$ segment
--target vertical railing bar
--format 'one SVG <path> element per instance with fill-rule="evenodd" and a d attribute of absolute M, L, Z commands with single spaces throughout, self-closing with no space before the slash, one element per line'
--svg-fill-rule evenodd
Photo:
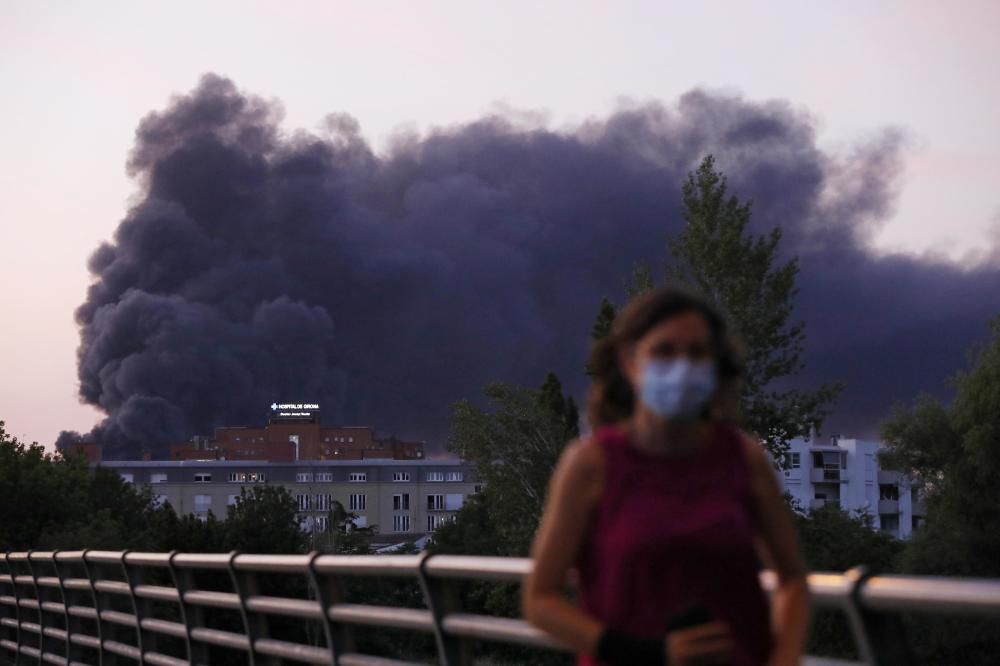
<path fill-rule="evenodd" d="M 31 553 L 27 559 L 30 574 L 35 588 L 38 604 L 40 636 L 40 662 L 45 661 L 45 654 L 50 657 L 61 656 L 68 664 L 68 652 L 59 656 L 56 645 L 64 642 L 54 638 L 45 632 L 45 627 L 58 628 L 53 625 L 48 614 L 53 612 L 43 609 L 43 603 L 50 602 L 54 599 L 56 592 L 54 588 L 38 585 L 39 574 L 33 561 L 40 562 L 45 562 L 54 566 L 56 551 L 50 551 L 47 558 L 40 557 L 32 558 Z M 65 600 L 60 583 L 59 588 L 60 599 L 63 603 L 64 610 L 63 614 L 64 620 L 66 615 L 65 606 Z"/>
<path fill-rule="evenodd" d="M 112 653 L 105 652 L 104 645 L 106 638 L 105 633 L 105 623 L 101 616 L 101 601 L 95 585 L 96 577 L 96 571 L 87 560 L 87 554 L 93 549 L 84 549 L 81 555 L 81 559 L 89 584 L 93 605 L 96 615 L 96 626 L 98 643 L 100 647 L 98 651 L 99 659 L 99 666 L 112 665 L 117 663 L 117 657 Z"/>
<path fill-rule="evenodd" d="M 441 666 L 470 666 L 471 658 L 466 642 L 462 639 L 447 635 L 443 627 L 443 621 L 446 614 L 451 611 L 452 600 L 445 596 L 445 581 L 433 580 L 427 575 L 426 566 L 432 555 L 423 551 L 418 567 L 418 577 L 425 601 L 433 619 L 435 641 Z"/>
<path fill-rule="evenodd" d="M 45 613 L 42 607 L 42 596 L 37 579 L 37 575 L 31 561 L 31 556 L 34 551 L 28 549 L 25 559 L 25 565 L 31 579 L 37 605 L 37 613 L 39 629 L 38 640 L 38 651 L 39 649 L 38 664 L 44 663 L 42 656 L 45 651 L 46 636 L 45 631 L 46 626 Z"/>
<path fill-rule="evenodd" d="M 240 613 L 244 626 L 245 633 L 247 637 L 249 646 L 248 657 L 248 662 L 249 666 L 256 666 L 256 654 L 255 641 L 257 637 L 250 620 L 250 615 L 246 607 L 246 601 L 247 591 L 241 581 L 234 565 L 235 558 L 239 555 L 238 551 L 231 551 L 229 555 L 228 565 L 228 569 L 233 587 L 239 601 L 240 607 Z"/>
<path fill-rule="evenodd" d="M 322 585 L 318 573 L 315 568 L 315 561 L 322 554 L 318 551 L 312 551 L 308 563 L 308 573 L 309 583 L 313 590 L 321 609 L 323 629 L 332 666 L 339 666 L 339 655 L 343 648 L 329 615 L 329 611 L 334 602 L 328 586 Z"/>
<path fill-rule="evenodd" d="M 70 614 L 70 607 L 74 604 L 76 593 L 66 588 L 64 582 L 67 577 L 65 569 L 67 565 L 60 562 L 58 555 L 60 551 L 56 550 L 53 554 L 53 564 L 64 606 L 64 618 L 66 629 L 66 660 L 67 664 L 82 660 L 82 649 L 72 641 L 72 637 L 81 620 Z"/>
<path fill-rule="evenodd" d="M 126 561 L 126 556 L 130 552 L 127 548 L 119 553 L 119 564 L 127 586 L 129 591 L 129 596 L 133 613 L 136 619 L 136 637 L 139 656 L 139 662 L 140 666 L 145 666 L 146 663 L 145 654 L 147 650 L 144 633 L 141 626 L 141 622 L 144 616 L 140 610 L 140 603 L 144 610 L 147 600 L 138 600 L 135 594 L 136 579 L 132 572 L 137 567 L 130 567 Z M 156 647 L 151 645 L 147 648 L 152 650 Z"/>
<path fill-rule="evenodd" d="M 15 666 L 21 662 L 22 631 L 21 627 L 22 617 L 21 619 L 20 597 L 17 584 L 15 580 L 16 574 L 12 567 L 9 557 L 9 552 L 4 552 L 4 560 L 8 573 L 11 578 L 11 583 L 12 595 L 14 599 L 14 609 L 15 620 L 17 625 L 15 629 L 15 641 L 17 645 L 17 649 L 14 656 L 14 662 Z"/>
<path fill-rule="evenodd" d="M 861 598 L 864 587 L 874 575 L 874 571 L 867 567 L 861 566 L 844 573 L 853 582 L 848 598 L 848 602 L 853 616 L 857 618 L 857 627 L 863 632 L 865 645 L 870 655 L 870 663 L 874 665 L 897 664 L 910 664 L 916 661 L 905 635 L 905 630 L 898 612 L 893 613 L 877 611 L 867 608 Z"/>
<path fill-rule="evenodd" d="M 58 555 L 60 551 L 56 548 L 51 555 L 52 563 L 58 585 L 59 591 L 63 605 L 63 615 L 66 634 L 64 651 L 65 649 L 66 665 L 70 664 L 74 653 L 73 646 L 71 639 L 72 632 L 71 619 L 69 612 L 71 601 L 64 585 L 64 577 L 58 559 Z"/>
<path fill-rule="evenodd" d="M 860 661 L 868 666 L 880 666 L 870 639 L 869 629 L 866 625 L 865 618 L 860 605 L 860 592 L 868 577 L 868 569 L 861 564 L 843 573 L 851 585 L 850 590 L 845 601 L 844 609 L 858 650 Z"/>
<path fill-rule="evenodd" d="M 208 664 L 208 657 L 207 646 L 199 642 L 194 641 L 192 637 L 192 630 L 201 624 L 199 620 L 204 616 L 203 608 L 196 606 L 192 607 L 185 601 L 185 594 L 189 589 L 194 589 L 193 580 L 193 574 L 187 570 L 179 570 L 174 563 L 174 559 L 179 552 L 173 549 L 168 558 L 168 567 L 177 590 L 182 620 L 185 626 L 185 639 L 188 662 L 193 665 Z"/>

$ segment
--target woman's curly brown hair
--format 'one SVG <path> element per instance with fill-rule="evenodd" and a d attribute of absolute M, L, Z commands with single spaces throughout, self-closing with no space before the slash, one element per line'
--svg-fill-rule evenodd
<path fill-rule="evenodd" d="M 736 343 L 723 316 L 705 300 L 681 288 L 671 287 L 654 290 L 633 298 L 615 317 L 610 334 L 594 344 L 588 368 L 593 377 L 588 399 L 588 419 L 592 428 L 618 423 L 631 417 L 634 409 L 635 397 L 631 383 L 620 367 L 620 350 L 634 344 L 659 323 L 679 315 L 694 312 L 703 316 L 709 327 L 712 353 L 715 360 L 719 386 L 712 404 L 706 412 L 706 417 L 715 420 L 732 420 L 736 419 L 739 384 L 743 369 L 741 357 Z"/>

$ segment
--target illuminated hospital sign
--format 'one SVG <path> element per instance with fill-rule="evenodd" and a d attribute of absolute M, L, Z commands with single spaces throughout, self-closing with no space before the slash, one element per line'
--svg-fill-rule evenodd
<path fill-rule="evenodd" d="M 320 407 L 318 403 L 279 403 L 275 402 L 270 405 L 270 419 L 272 422 L 277 421 L 292 421 L 313 420 L 317 418 Z"/>

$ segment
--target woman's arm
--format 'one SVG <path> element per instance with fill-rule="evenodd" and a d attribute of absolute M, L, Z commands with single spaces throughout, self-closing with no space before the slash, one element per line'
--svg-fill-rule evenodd
<path fill-rule="evenodd" d="M 527 621 L 545 631 L 572 650 L 591 654 L 595 652 L 603 630 L 602 624 L 571 603 L 565 596 L 564 589 L 567 573 L 575 561 L 585 535 L 587 526 L 602 493 L 603 477 L 603 457 L 596 442 L 584 439 L 570 444 L 563 453 L 551 479 L 541 522 L 532 547 L 533 570 L 522 585 L 522 612 Z"/>
<path fill-rule="evenodd" d="M 764 559 L 775 568 L 778 579 L 778 586 L 773 598 L 776 645 L 770 662 L 770 666 L 788 666 L 799 663 L 804 648 L 809 622 L 809 609 L 808 588 L 805 569 L 801 557 L 792 516 L 786 505 L 769 459 L 759 443 L 747 437 L 744 444 L 751 474 L 751 484 L 759 519 L 760 540 L 765 550 Z"/>

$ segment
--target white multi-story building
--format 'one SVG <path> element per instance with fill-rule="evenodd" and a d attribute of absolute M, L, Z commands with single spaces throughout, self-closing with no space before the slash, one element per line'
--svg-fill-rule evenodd
<path fill-rule="evenodd" d="M 210 511 L 220 518 L 225 518 L 228 507 L 234 504 L 242 489 L 261 484 L 281 485 L 288 489 L 297 502 L 300 522 L 306 531 L 326 531 L 330 512 L 336 502 L 354 516 L 355 527 L 378 527 L 378 533 L 392 539 L 392 535 L 424 536 L 453 518 L 469 496 L 479 492 L 481 485 L 472 466 L 457 460 L 414 460 L 370 459 L 282 462 L 209 460 L 155 461 L 105 461 L 102 466 L 116 470 L 128 483 L 148 484 L 158 501 L 166 501 L 180 514 L 190 513 L 204 519 Z"/>
<path fill-rule="evenodd" d="M 814 438 L 798 439 L 790 441 L 789 468 L 779 472 L 783 487 L 804 510 L 817 509 L 831 504 L 849 512 L 866 512 L 872 516 L 875 527 L 898 538 L 907 539 L 924 520 L 925 508 L 918 489 L 907 476 L 897 471 L 880 469 L 877 453 L 883 447 L 880 442 L 835 437 L 828 439 Z"/>

